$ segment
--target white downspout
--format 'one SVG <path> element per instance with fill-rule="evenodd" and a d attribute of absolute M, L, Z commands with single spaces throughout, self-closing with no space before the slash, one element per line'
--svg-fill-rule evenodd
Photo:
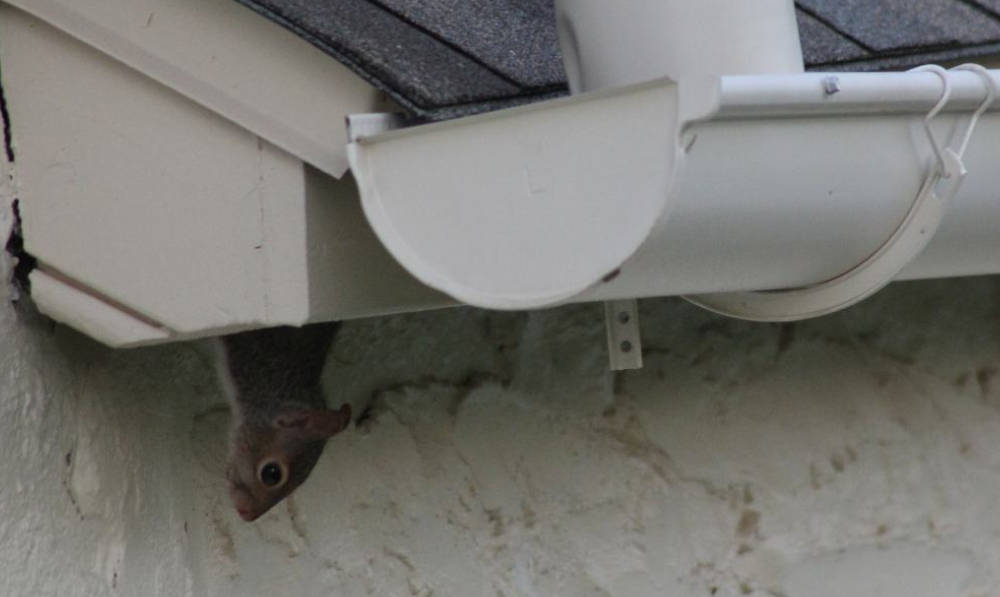
<path fill-rule="evenodd" d="M 791 0 L 739 0 L 602 2 L 598 0 L 568 0 L 557 4 L 571 84 L 580 96 L 454 121 L 356 139 L 348 148 L 368 219 L 386 246 L 416 277 L 464 302 L 491 308 L 529 308 L 568 302 L 685 294 L 726 293 L 815 286 L 848 273 L 887 245 L 930 180 L 942 212 L 950 192 L 959 191 L 933 243 L 903 275 L 926 277 L 1000 272 L 1000 208 L 995 189 L 1000 187 L 1000 119 L 995 111 L 984 114 L 961 161 L 971 173 L 962 186 L 936 183 L 943 173 L 922 124 L 937 103 L 943 108 L 931 125 L 942 144 L 957 147 L 973 112 L 987 106 L 999 72 L 848 73 L 835 76 L 803 72 Z M 680 82 L 663 79 L 633 84 L 665 74 Z"/>
<path fill-rule="evenodd" d="M 606 0 L 556 0 L 557 27 L 571 94 L 628 85 L 665 77 L 679 82 L 692 77 L 771 73 L 798 73 L 804 70 L 794 6 L 792 0 L 637 0 L 610 2 Z"/>

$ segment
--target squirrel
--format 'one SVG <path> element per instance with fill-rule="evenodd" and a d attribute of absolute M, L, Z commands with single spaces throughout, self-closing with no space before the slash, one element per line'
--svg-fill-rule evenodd
<path fill-rule="evenodd" d="M 337 410 L 327 409 L 320 382 L 328 351 L 339 328 L 339 322 L 306 325 L 300 328 L 282 327 L 253 330 L 220 337 L 216 344 L 218 372 L 222 388 L 228 399 L 233 414 L 226 472 L 229 494 L 239 516 L 246 521 L 253 521 L 286 497 L 305 481 L 322 453 L 327 439 L 345 429 L 351 421 L 351 406 L 345 403 Z"/>

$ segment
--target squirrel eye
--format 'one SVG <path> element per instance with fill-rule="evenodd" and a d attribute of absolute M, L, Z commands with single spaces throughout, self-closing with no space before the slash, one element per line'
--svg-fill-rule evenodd
<path fill-rule="evenodd" d="M 284 478 L 284 471 L 280 464 L 274 461 L 268 461 L 262 465 L 258 472 L 258 476 L 261 482 L 267 487 L 272 488 L 277 486 L 283 482 Z"/>

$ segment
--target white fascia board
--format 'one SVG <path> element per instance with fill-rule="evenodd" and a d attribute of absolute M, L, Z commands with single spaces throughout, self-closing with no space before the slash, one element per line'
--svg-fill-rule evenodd
<path fill-rule="evenodd" d="M 943 93 L 942 79 L 926 73 L 755 75 L 720 78 L 717 102 L 697 108 L 699 79 L 681 81 L 679 112 L 650 97 L 650 83 L 505 112 L 372 136 L 352 145 L 350 155 L 368 216 L 388 249 L 418 278 L 466 303 L 493 308 L 540 307 L 562 302 L 803 287 L 830 280 L 860 264 L 888 240 L 913 204 L 936 161 L 921 123 Z M 1000 272 L 1000 204 L 995 200 L 1000 181 L 1000 112 L 999 101 L 980 120 L 963 161 L 969 172 L 931 244 L 904 273 L 905 277 Z M 951 100 L 932 126 L 941 139 L 953 142 L 987 94 L 983 78 L 972 72 L 949 73 Z M 534 194 L 525 173 L 559 171 L 570 183 L 549 185 L 545 194 Z M 826 76 L 838 76 L 838 91 L 827 91 Z M 667 147 L 682 146 L 682 156 L 665 158 Z M 495 161 L 497 147 L 513 155 Z M 999 84 L 1000 72 L 988 73 Z"/>
<path fill-rule="evenodd" d="M 233 1 L 224 0 L 6 0 L 11 4 L 109 55 L 136 70 L 234 122 L 306 162 L 337 178 L 347 169 L 343 117 L 348 113 L 377 110 L 379 94 L 371 85 L 304 40 Z"/>
<path fill-rule="evenodd" d="M 75 329 L 100 340 L 108 346 L 122 348 L 165 341 L 170 339 L 171 332 L 160 325 L 128 309 L 123 308 L 71 283 L 43 271 L 35 270 L 30 275 L 33 297 L 40 311 L 57 321 L 70 322 Z"/>
<path fill-rule="evenodd" d="M 27 249 L 40 263 L 32 278 L 32 297 L 43 312 L 112 346 L 130 346 L 163 342 L 262 326 L 285 325 L 439 307 L 454 302 L 416 281 L 389 256 L 364 221 L 352 176 L 337 180 L 239 126 L 51 26 L 19 10 L 0 3 L 0 54 L 16 152 L 16 181 Z"/>
<path fill-rule="evenodd" d="M 273 319 L 302 321 L 308 315 L 302 302 L 268 298 L 285 287 L 305 286 L 304 251 L 299 250 L 296 260 L 271 259 L 272 254 L 295 253 L 294 245 L 304 246 L 302 236 L 268 235 L 270 218 L 280 217 L 288 227 L 294 217 L 297 229 L 304 229 L 304 177 L 300 161 L 252 134 L 54 28 L 12 8 L 0 7 L 5 90 L 12 122 L 26 249 L 39 260 L 40 268 L 126 306 L 176 335 L 207 328 Z M 281 284 L 268 282 L 277 275 Z"/>

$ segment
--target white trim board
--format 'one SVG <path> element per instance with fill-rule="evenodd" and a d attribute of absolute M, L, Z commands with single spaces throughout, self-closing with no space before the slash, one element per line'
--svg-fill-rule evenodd
<path fill-rule="evenodd" d="M 379 110 L 379 92 L 345 67 L 300 38 L 231 0 L 8 0 L 10 4 L 42 20 L 234 122 L 324 172 L 339 178 L 347 169 L 343 120 L 346 114 Z"/>
<path fill-rule="evenodd" d="M 40 265 L 32 274 L 32 297 L 45 313 L 112 346 L 128 346 L 164 342 L 256 327 L 356 317 L 445 306 L 452 301 L 416 281 L 389 256 L 365 222 L 351 176 L 338 180 L 214 112 L 31 15 L 0 2 L 0 56 L 17 157 L 16 171 L 26 247 Z"/>

